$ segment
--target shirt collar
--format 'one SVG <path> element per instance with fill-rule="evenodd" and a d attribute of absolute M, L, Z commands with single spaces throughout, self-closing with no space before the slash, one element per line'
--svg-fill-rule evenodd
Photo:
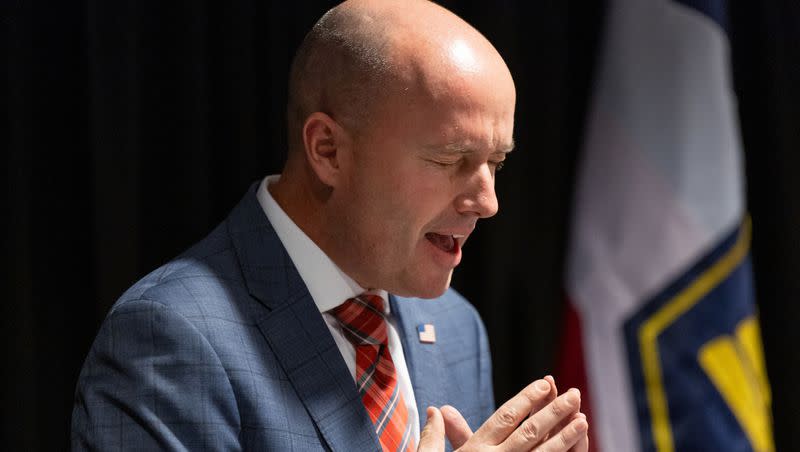
<path fill-rule="evenodd" d="M 258 189 L 257 196 L 258 201 L 300 275 L 320 312 L 326 312 L 338 306 L 347 300 L 365 292 L 363 288 L 337 266 L 297 225 L 285 212 L 275 200 L 268 189 L 269 185 L 279 180 L 280 175 L 271 175 L 264 178 Z M 380 290 L 375 293 L 385 300 L 384 306 L 385 312 L 389 313 L 388 293 L 384 290 Z"/>

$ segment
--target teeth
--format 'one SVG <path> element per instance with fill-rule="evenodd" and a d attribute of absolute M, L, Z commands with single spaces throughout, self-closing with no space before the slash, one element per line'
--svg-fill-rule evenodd
<path fill-rule="evenodd" d="M 463 238 L 466 236 L 464 235 L 452 235 L 452 237 L 457 239 L 458 238 Z"/>

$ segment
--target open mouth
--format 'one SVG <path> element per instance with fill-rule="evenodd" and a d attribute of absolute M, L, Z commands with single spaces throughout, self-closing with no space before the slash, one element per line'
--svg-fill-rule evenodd
<path fill-rule="evenodd" d="M 460 241 L 465 237 L 462 235 L 445 235 L 431 232 L 425 234 L 426 239 L 430 241 L 433 245 L 447 253 L 456 254 L 460 248 Z"/>

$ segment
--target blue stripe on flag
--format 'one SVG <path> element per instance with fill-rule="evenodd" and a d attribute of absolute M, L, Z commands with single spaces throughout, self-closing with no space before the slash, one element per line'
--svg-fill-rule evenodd
<path fill-rule="evenodd" d="M 639 426 L 641 450 L 646 451 L 669 450 L 689 451 L 722 450 L 759 450 L 754 443 L 771 441 L 771 430 L 768 423 L 769 397 L 761 387 L 745 384 L 736 387 L 735 399 L 743 394 L 754 395 L 755 409 L 762 408 L 763 424 L 756 411 L 756 423 L 743 424 L 731 402 L 731 394 L 719 387 L 720 381 L 740 370 L 750 376 L 763 371 L 757 363 L 740 353 L 749 344 L 742 344 L 743 327 L 755 323 L 755 306 L 748 249 L 750 226 L 746 223 L 662 292 L 646 303 L 623 326 Z"/>
<path fill-rule="evenodd" d="M 674 0 L 677 2 L 700 12 L 715 22 L 727 33 L 729 32 L 727 9 L 727 0 Z"/>

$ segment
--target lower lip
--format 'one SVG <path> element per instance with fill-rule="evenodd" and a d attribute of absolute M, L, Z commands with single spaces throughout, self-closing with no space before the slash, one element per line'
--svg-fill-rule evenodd
<path fill-rule="evenodd" d="M 435 245 L 429 240 L 426 237 L 424 240 L 427 244 L 429 248 L 433 250 L 434 257 L 441 265 L 452 269 L 460 263 L 462 256 L 461 249 L 458 243 L 455 244 L 455 249 L 452 251 L 446 251 Z"/>

